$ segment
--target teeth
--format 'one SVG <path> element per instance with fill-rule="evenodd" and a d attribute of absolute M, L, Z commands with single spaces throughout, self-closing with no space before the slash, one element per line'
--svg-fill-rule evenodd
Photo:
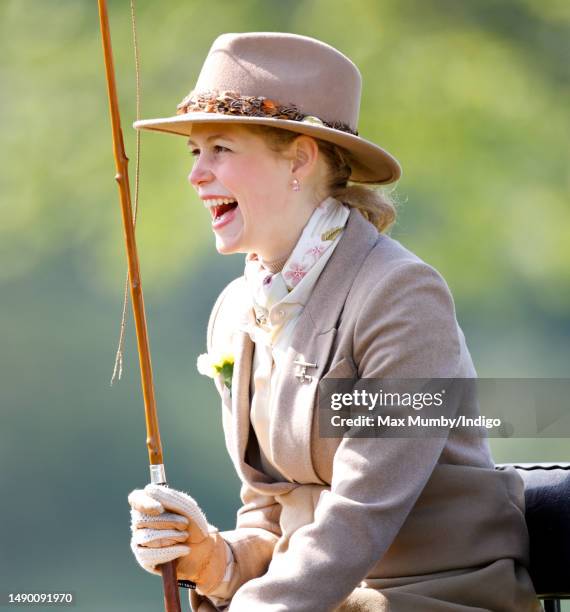
<path fill-rule="evenodd" d="M 204 205 L 209 208 L 222 205 L 225 204 L 235 203 L 237 201 L 233 198 L 216 198 L 218 199 L 213 199 L 203 200 Z"/>

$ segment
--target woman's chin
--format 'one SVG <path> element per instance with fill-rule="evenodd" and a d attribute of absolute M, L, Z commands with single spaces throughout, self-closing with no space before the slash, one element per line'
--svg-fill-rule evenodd
<path fill-rule="evenodd" d="M 246 252 L 242 249 L 240 249 L 239 240 L 232 240 L 216 235 L 216 249 L 219 254 L 226 255 L 233 254 L 241 252 Z"/>
<path fill-rule="evenodd" d="M 245 252 L 242 245 L 244 232 L 243 221 L 238 207 L 233 211 L 229 211 L 231 215 L 227 222 L 222 225 L 213 228 L 217 251 L 221 254 L 225 255 L 234 253 Z"/>

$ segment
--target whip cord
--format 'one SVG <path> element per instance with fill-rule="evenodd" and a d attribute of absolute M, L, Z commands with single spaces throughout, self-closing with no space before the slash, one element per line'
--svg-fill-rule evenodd
<path fill-rule="evenodd" d="M 119 338 L 112 377 L 109 385 L 112 386 L 116 379 L 120 380 L 122 375 L 124 346 L 129 289 L 129 273 L 127 267 L 127 272 L 124 291 L 121 321 Z M 140 120 L 140 65 L 138 44 L 135 13 L 135 0 L 130 0 L 132 32 L 134 55 L 136 82 L 136 120 Z M 135 229 L 137 220 L 140 174 L 141 132 L 137 129 L 136 134 L 135 186 L 133 218 L 133 226 Z"/>

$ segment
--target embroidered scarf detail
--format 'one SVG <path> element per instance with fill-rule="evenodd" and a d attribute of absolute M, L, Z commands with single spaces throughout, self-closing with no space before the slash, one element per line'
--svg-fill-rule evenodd
<path fill-rule="evenodd" d="M 342 233 L 349 216 L 349 208 L 330 196 L 317 206 L 311 216 L 283 268 L 280 272 L 273 274 L 263 266 L 256 254 L 247 255 L 244 275 L 252 296 L 258 324 L 266 322 L 268 313 L 273 305 L 279 302 L 303 282 L 309 271 Z"/>

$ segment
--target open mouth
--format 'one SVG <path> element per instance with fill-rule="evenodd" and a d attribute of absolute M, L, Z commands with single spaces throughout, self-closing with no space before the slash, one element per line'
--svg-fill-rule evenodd
<path fill-rule="evenodd" d="M 224 203 L 220 205 L 216 205 L 211 208 L 211 212 L 213 217 L 216 221 L 221 219 L 225 214 L 234 209 L 237 208 L 238 204 L 237 201 L 232 201 L 234 202 Z"/>

